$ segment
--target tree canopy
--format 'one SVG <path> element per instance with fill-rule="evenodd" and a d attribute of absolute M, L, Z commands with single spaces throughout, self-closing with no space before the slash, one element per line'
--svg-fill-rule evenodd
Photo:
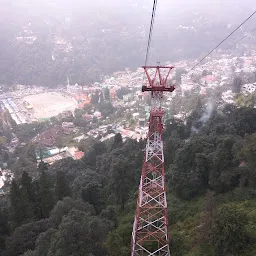
<path fill-rule="evenodd" d="M 145 142 L 128 139 L 124 141 L 118 133 L 111 143 L 103 143 L 96 140 L 84 141 L 82 146 L 86 148 L 85 157 L 76 161 L 71 158 L 63 159 L 49 166 L 39 165 L 37 171 L 38 175 L 32 179 L 29 172 L 24 172 L 11 183 L 9 198 L 9 204 L 5 204 L 0 214 L 0 247 L 2 255 L 46 256 L 61 255 L 124 255 L 129 255 L 131 233 L 142 166 Z M 202 115 L 202 106 L 193 113 L 186 123 L 174 119 L 166 120 L 164 134 L 165 172 L 166 172 L 169 227 L 172 255 L 242 255 L 251 256 L 256 254 L 253 242 L 256 238 L 255 229 L 255 215 L 254 210 L 256 205 L 255 188 L 255 157 L 256 111 L 252 108 L 236 108 L 228 105 L 220 111 L 214 111 L 210 119 L 199 127 L 196 133 L 192 129 Z M 33 151 L 27 150 L 23 158 L 33 158 Z"/>

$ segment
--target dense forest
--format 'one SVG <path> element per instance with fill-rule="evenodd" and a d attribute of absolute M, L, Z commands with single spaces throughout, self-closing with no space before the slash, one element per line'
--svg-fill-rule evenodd
<path fill-rule="evenodd" d="M 8 197 L 1 197 L 0 228 L 0 248 L 2 256 L 62 256 L 69 255 L 78 256 L 83 255 L 98 256 L 102 255 L 116 256 L 129 255 L 131 234 L 143 158 L 145 141 L 124 140 L 118 133 L 111 142 L 95 142 L 85 148 L 85 155 L 81 160 L 63 159 L 50 166 L 41 161 L 37 169 L 34 165 L 26 166 L 25 160 L 20 168 L 20 177 L 12 181 Z M 256 252 L 255 242 L 256 198 L 256 160 L 256 108 L 237 108 L 232 105 L 227 105 L 221 109 L 216 109 L 207 124 L 198 122 L 204 111 L 202 108 L 197 108 L 187 120 L 185 124 L 179 120 L 171 119 L 166 122 L 164 136 L 165 169 L 166 173 L 170 240 L 170 247 L 173 255 L 201 256 L 206 255 L 218 256 L 235 255 L 254 256 Z M 29 164 L 34 161 L 33 147 L 30 151 L 19 153 Z M 29 173 L 37 173 L 37 177 L 29 177 Z"/>

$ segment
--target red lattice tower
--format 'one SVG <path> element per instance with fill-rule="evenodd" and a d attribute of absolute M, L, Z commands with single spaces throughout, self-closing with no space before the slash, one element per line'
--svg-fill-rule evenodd
<path fill-rule="evenodd" d="M 138 195 L 137 206 L 132 235 L 131 250 L 131 256 L 144 256 L 149 255 L 168 256 L 170 255 L 167 226 L 168 228 L 166 193 L 164 167 L 163 142 L 162 135 L 163 125 L 162 121 L 164 113 L 161 103 L 163 98 L 163 92 L 173 92 L 176 87 L 167 85 L 167 79 L 173 67 L 159 66 L 143 66 L 146 75 L 148 80 L 148 84 L 142 86 L 142 92 L 149 91 L 151 92 L 151 104 L 149 128 L 143 166 Z"/>

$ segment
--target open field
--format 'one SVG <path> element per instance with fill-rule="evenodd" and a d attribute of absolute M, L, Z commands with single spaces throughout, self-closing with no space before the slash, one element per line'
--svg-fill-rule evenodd
<path fill-rule="evenodd" d="M 40 118 L 47 118 L 58 115 L 60 113 L 68 110 L 72 111 L 77 107 L 77 103 L 76 100 L 68 96 L 58 92 L 50 92 L 46 93 L 42 93 L 33 95 L 26 96 L 21 100 L 26 101 L 33 107 L 34 112 L 34 116 L 39 119 Z"/>

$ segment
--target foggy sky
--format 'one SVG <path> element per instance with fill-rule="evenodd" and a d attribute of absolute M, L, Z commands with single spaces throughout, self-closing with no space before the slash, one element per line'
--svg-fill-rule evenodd
<path fill-rule="evenodd" d="M 145 46 L 146 44 L 151 15 L 153 0 L 0 0 L 0 39 L 9 33 L 13 33 L 13 39 L 20 33 L 28 23 L 36 24 L 35 28 L 33 32 L 37 33 L 37 30 L 43 30 L 49 23 L 53 27 L 63 26 L 69 19 L 70 25 L 84 27 L 84 31 L 90 30 L 90 36 L 94 36 L 92 31 L 95 31 L 95 36 L 99 37 L 98 32 L 102 29 L 111 29 L 117 33 L 120 28 L 127 28 L 129 33 L 133 35 L 132 30 L 138 31 L 138 27 L 142 27 L 145 32 Z M 174 49 L 174 52 L 182 51 L 187 48 L 192 52 L 202 48 L 202 54 L 213 47 L 256 9 L 256 0 L 158 0 L 156 15 L 152 40 L 152 54 L 150 57 L 153 62 L 159 61 L 172 60 L 168 53 L 169 48 Z M 205 41 L 205 31 L 200 31 L 200 24 L 193 24 L 193 20 L 198 19 L 202 17 L 209 21 L 212 29 L 209 38 Z M 256 15 L 231 38 L 231 42 L 242 36 L 244 32 L 252 30 L 255 26 L 256 22 Z M 194 26 L 197 30 L 197 34 L 193 36 L 189 36 L 185 33 L 178 32 L 178 25 L 187 26 Z M 226 29 L 229 24 L 233 25 L 230 29 Z M 188 53 L 184 53 L 184 58 L 188 57 Z M 118 40 L 112 43 L 118 44 Z M 138 39 L 134 37 L 134 42 Z M 135 45 L 133 50 L 137 50 Z"/>

